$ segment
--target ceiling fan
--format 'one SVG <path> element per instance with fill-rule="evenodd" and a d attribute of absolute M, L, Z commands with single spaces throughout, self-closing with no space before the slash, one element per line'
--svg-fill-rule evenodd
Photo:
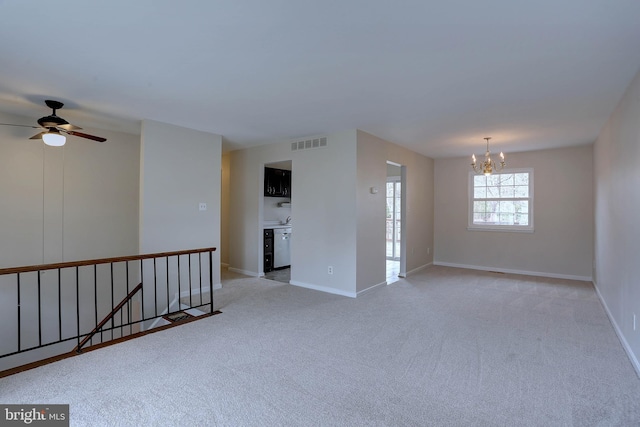
<path fill-rule="evenodd" d="M 36 121 L 40 126 L 17 125 L 13 124 L 0 123 L 0 125 L 4 125 L 35 128 L 43 128 L 43 131 L 28 139 L 42 139 L 45 144 L 53 146 L 61 146 L 65 144 L 66 140 L 65 134 L 88 139 L 99 142 L 103 142 L 107 140 L 104 138 L 80 132 L 77 131 L 83 128 L 71 124 L 64 119 L 56 115 L 56 110 L 61 109 L 65 105 L 61 102 L 53 100 L 45 100 L 45 104 L 53 110 L 51 115 L 40 118 Z"/>

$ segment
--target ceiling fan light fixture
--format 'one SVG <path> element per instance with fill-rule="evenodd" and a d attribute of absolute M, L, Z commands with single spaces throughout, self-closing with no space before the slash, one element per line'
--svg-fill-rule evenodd
<path fill-rule="evenodd" d="M 57 147 L 65 145 L 66 141 L 66 137 L 60 133 L 57 129 L 50 129 L 48 132 L 43 134 L 42 137 L 43 140 L 46 145 L 53 146 Z"/>

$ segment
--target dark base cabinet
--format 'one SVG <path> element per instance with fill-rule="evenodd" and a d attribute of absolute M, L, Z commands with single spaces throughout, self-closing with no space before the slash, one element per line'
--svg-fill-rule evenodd
<path fill-rule="evenodd" d="M 273 229 L 264 229 L 264 260 L 263 264 L 264 272 L 269 272 L 273 270 L 273 258 L 274 252 L 273 254 L 274 233 Z"/>

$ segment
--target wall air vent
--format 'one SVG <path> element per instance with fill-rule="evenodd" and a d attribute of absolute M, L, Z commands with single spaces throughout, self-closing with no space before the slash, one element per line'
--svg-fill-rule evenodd
<path fill-rule="evenodd" d="M 313 149 L 319 148 L 323 148 L 327 147 L 327 137 L 320 137 L 318 138 L 313 138 L 297 141 L 291 143 L 291 150 L 294 151 Z"/>

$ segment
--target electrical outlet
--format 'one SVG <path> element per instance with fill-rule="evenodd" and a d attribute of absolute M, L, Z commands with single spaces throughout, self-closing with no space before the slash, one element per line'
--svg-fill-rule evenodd
<path fill-rule="evenodd" d="M 202 203 L 199 203 L 199 211 L 206 211 L 207 209 L 207 205 L 208 204 L 200 202 Z"/>
<path fill-rule="evenodd" d="M 428 246 L 427 251 L 428 256 L 430 253 L 430 249 Z"/>
<path fill-rule="evenodd" d="M 329 275 L 333 275 L 333 266 L 328 266 L 328 273 Z"/>

